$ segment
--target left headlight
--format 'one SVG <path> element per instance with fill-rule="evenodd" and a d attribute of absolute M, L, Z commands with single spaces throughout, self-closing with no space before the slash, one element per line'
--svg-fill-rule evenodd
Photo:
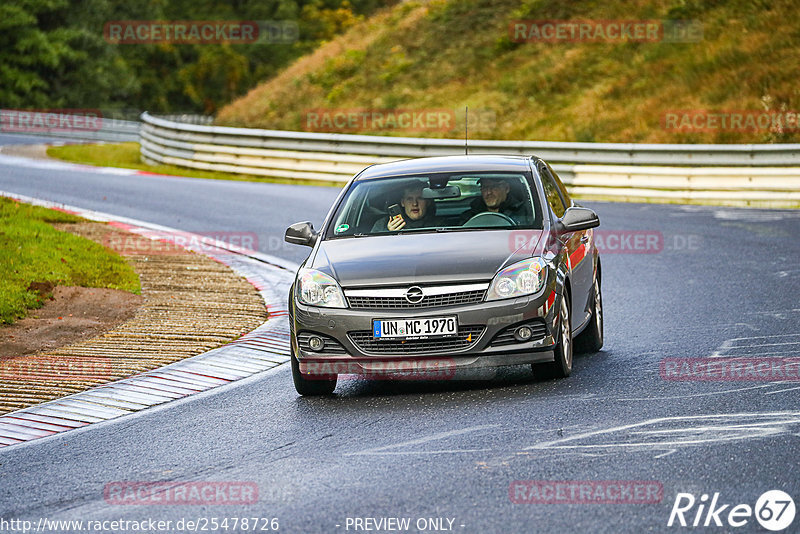
<path fill-rule="evenodd" d="M 544 287 L 546 281 L 547 263 L 540 257 L 535 257 L 514 264 L 503 269 L 496 274 L 487 292 L 486 300 L 496 300 L 535 294 Z"/>
<path fill-rule="evenodd" d="M 319 271 L 312 269 L 302 269 L 298 274 L 296 289 L 296 295 L 300 303 L 307 305 L 322 307 L 341 308 L 346 308 L 344 297 L 341 289 L 335 279 L 328 275 Z"/>

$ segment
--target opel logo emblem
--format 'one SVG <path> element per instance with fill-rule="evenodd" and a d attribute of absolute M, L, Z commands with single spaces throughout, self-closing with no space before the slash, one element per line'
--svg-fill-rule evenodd
<path fill-rule="evenodd" d="M 412 286 L 406 291 L 405 296 L 406 299 L 409 303 L 414 304 L 420 303 L 423 300 L 424 296 L 423 292 L 421 288 L 417 286 Z"/>

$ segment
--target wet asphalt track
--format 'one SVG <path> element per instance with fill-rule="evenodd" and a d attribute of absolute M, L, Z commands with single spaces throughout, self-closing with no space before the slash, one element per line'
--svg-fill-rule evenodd
<path fill-rule="evenodd" d="M 309 399 L 296 396 L 286 365 L 227 387 L 121 419 L 0 450 L 0 517 L 6 519 L 160 519 L 174 522 L 205 517 L 278 517 L 281 532 L 346 532 L 347 518 L 411 517 L 411 533 L 418 518 L 450 518 L 455 532 L 660 532 L 702 530 L 666 526 L 677 492 L 719 494 L 719 504 L 753 504 L 765 490 L 782 489 L 800 501 L 800 382 L 759 381 L 695 382 L 663 380 L 658 369 L 663 357 L 791 357 L 800 356 L 800 212 L 586 202 L 600 214 L 603 230 L 644 230 L 662 233 L 664 250 L 647 253 L 603 255 L 606 344 L 601 353 L 576 357 L 574 375 L 562 381 L 536 381 L 525 367 L 510 368 L 487 380 L 427 382 L 342 381 L 333 398 Z M 307 250 L 282 245 L 283 228 L 298 219 L 321 223 L 337 189 L 49 170 L 7 164 L 0 157 L 0 189 L 199 232 L 231 231 L 257 233 L 261 251 L 299 262 Z M 120 506 L 103 501 L 103 488 L 114 481 L 251 481 L 259 485 L 258 503 L 245 506 Z M 509 497 L 509 485 L 516 480 L 656 480 L 664 489 L 660 504 L 514 504 Z M 745 526 L 708 528 L 709 532 L 765 532 L 752 517 Z M 800 531 L 800 518 L 785 532 Z M 685 517 L 693 521 L 696 505 Z"/>

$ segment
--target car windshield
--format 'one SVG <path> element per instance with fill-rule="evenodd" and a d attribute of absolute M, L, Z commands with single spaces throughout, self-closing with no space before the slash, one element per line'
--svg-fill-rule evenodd
<path fill-rule="evenodd" d="M 542 220 L 536 195 L 531 194 L 530 175 L 522 173 L 481 173 L 436 174 L 395 177 L 361 181 L 353 184 L 342 201 L 327 232 L 327 238 L 354 237 L 397 233 L 500 229 L 505 228 L 541 228 Z"/>

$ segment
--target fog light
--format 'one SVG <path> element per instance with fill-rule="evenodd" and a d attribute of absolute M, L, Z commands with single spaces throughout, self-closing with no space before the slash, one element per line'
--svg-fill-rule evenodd
<path fill-rule="evenodd" d="M 316 351 L 321 350 L 324 346 L 324 340 L 318 336 L 311 336 L 308 341 L 310 349 Z"/>
<path fill-rule="evenodd" d="M 529 340 L 532 336 L 533 332 L 531 328 L 527 326 L 520 326 L 515 332 L 514 337 L 519 341 L 525 341 Z"/>

